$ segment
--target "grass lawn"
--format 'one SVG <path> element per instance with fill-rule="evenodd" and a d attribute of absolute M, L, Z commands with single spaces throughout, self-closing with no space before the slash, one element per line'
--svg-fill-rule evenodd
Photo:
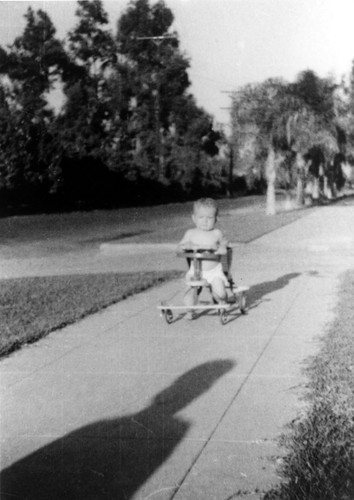
<path fill-rule="evenodd" d="M 113 210 L 99 210 L 93 211 L 0 218 L 0 232 L 2 239 L 0 250 L 0 258 L 23 258 L 48 256 L 54 253 L 70 251 L 80 251 L 98 247 L 102 242 L 137 243 L 177 243 L 187 229 L 191 227 L 191 218 L 192 202 L 148 207 L 125 208 Z M 243 243 L 250 241 L 310 213 L 309 208 L 279 213 L 272 218 L 265 214 L 265 196 L 252 196 L 240 198 L 219 200 L 220 212 L 219 226 L 225 233 L 229 241 Z"/>
<path fill-rule="evenodd" d="M 77 275 L 24 278 L 1 280 L 0 295 L 0 356 L 6 355 L 25 344 L 34 342 L 54 330 L 74 322 L 105 307 L 122 300 L 129 296 L 181 275 L 179 271 L 160 272 L 149 272 L 117 274 L 112 273 L 106 274 Z"/>
<path fill-rule="evenodd" d="M 288 431 L 281 437 L 281 443 L 288 452 L 285 458 L 280 472 L 284 478 L 284 482 L 279 488 L 267 493 L 262 499 L 267 500 L 354 500 L 354 328 L 354 270 L 346 274 L 343 279 L 334 322 L 329 326 L 328 331 L 322 341 L 322 346 L 318 355 L 310 361 L 306 370 L 309 381 L 306 398 L 308 403 L 306 412 L 290 424 Z"/>
<path fill-rule="evenodd" d="M 114 240 L 123 243 L 142 243 L 177 242 L 187 228 L 191 227 L 192 202 L 151 207 L 141 207 L 107 211 L 78 212 L 63 214 L 48 214 L 2 218 L 0 222 L 0 231 L 2 235 L 1 258 L 12 259 L 41 258 L 69 250 L 79 252 L 88 248 L 96 250 L 101 242 Z M 1 280 L 0 295 L 0 356 L 5 355 L 27 343 L 33 342 L 50 332 L 84 317 L 126 297 L 175 276 L 176 273 L 147 272 L 138 274 L 97 274 L 26 278 Z M 249 241 L 307 214 L 307 210 L 280 213 L 277 217 L 267 217 L 264 210 L 264 197 L 252 196 L 243 198 L 219 200 L 222 215 L 220 225 L 231 242 Z M 234 210 L 241 210 L 240 214 L 235 215 Z"/>

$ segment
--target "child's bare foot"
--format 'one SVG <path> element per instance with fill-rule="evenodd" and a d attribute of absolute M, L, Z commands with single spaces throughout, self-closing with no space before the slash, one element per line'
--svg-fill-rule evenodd
<path fill-rule="evenodd" d="M 227 299 L 221 299 L 218 297 L 212 296 L 212 298 L 214 305 L 218 305 L 217 304 L 221 305 L 225 305 L 229 302 L 228 301 Z"/>

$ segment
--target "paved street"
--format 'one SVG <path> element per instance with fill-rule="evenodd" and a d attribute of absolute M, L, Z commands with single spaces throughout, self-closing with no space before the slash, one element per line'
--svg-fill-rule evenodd
<path fill-rule="evenodd" d="M 354 266 L 354 206 L 333 205 L 312 210 L 302 217 L 249 243 L 234 243 L 233 275 L 238 285 L 250 285 L 248 314 L 243 316 L 235 309 L 224 327 L 213 313 L 203 314 L 192 322 L 179 317 L 169 326 L 160 318 L 156 307 L 162 299 L 175 304 L 181 303 L 182 283 L 176 280 L 130 298 L 24 348 L 1 361 L 2 418 L 1 425 L 2 449 L 1 499 L 101 499 L 205 500 L 258 499 L 261 491 L 279 482 L 276 470 L 277 459 L 282 456 L 275 440 L 302 407 L 304 361 L 318 350 L 319 339 L 333 315 L 340 275 Z M 149 255 L 152 268 L 167 268 L 185 265 L 175 259 L 173 247 L 124 247 L 115 245 L 87 255 L 87 262 L 94 258 L 108 266 L 116 261 L 128 271 Z M 49 260 L 38 262 L 38 270 L 52 265 Z M 86 261 L 70 262 L 74 268 Z"/>

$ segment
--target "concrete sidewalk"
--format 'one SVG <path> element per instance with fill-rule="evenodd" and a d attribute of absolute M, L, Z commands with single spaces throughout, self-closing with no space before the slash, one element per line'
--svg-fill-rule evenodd
<path fill-rule="evenodd" d="M 1 498 L 52 499 L 84 499 L 225 500 L 233 498 L 258 499 L 261 491 L 279 482 L 276 472 L 277 457 L 282 456 L 275 440 L 286 423 L 296 416 L 303 403 L 300 398 L 304 381 L 301 371 L 305 359 L 318 350 L 319 338 L 333 315 L 339 276 L 345 270 L 354 267 L 354 207 L 321 207 L 300 219 L 249 244 L 235 246 L 233 275 L 239 285 L 250 285 L 248 315 L 240 316 L 236 310 L 223 327 L 216 316 L 206 313 L 193 322 L 178 318 L 169 326 L 159 316 L 155 306 L 163 299 L 176 303 L 181 302 L 181 282 L 174 281 L 126 300 L 17 352 L 0 363 L 2 398 L 2 453 Z"/>

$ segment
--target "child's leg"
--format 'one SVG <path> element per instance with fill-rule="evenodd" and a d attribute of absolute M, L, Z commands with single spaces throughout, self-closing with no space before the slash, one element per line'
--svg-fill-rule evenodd
<path fill-rule="evenodd" d="M 189 287 L 185 293 L 184 298 L 184 302 L 185 306 L 190 307 L 195 306 L 198 302 L 198 297 L 202 291 L 202 287 Z M 195 315 L 194 311 L 191 309 L 187 311 L 187 318 L 190 319 L 194 319 Z"/>
<path fill-rule="evenodd" d="M 215 277 L 211 284 L 211 289 L 213 297 L 218 303 L 222 303 L 226 302 L 227 298 L 226 287 L 225 289 L 225 284 L 222 278 Z"/>
<path fill-rule="evenodd" d="M 193 287 L 189 287 L 185 293 L 184 296 L 184 304 L 187 306 L 194 306 L 195 304 L 195 294 L 194 289 Z"/>
<path fill-rule="evenodd" d="M 195 305 L 196 303 L 196 288 L 192 287 L 189 287 L 185 293 L 184 298 L 184 304 L 189 307 Z M 186 314 L 186 318 L 192 320 L 194 319 L 194 312 L 192 309 L 188 309 Z"/>

